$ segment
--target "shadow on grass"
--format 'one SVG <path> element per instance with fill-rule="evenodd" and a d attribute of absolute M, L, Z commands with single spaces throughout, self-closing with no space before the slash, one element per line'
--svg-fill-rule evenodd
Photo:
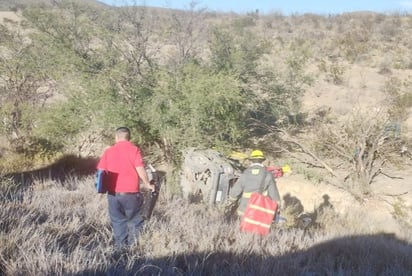
<path fill-rule="evenodd" d="M 305 250 L 297 251 L 279 256 L 270 256 L 245 252 L 234 253 L 228 252 L 191 252 L 187 249 L 188 253 L 174 255 L 151 259 L 146 257 L 138 257 L 133 252 L 125 254 L 117 259 L 106 269 L 90 271 L 83 271 L 75 275 L 216 275 L 411 275 L 412 269 L 412 246 L 406 242 L 398 239 L 393 234 L 377 234 L 371 235 L 348 236 L 324 242 Z"/>
<path fill-rule="evenodd" d="M 318 220 L 321 215 L 326 211 L 334 211 L 334 206 L 330 201 L 330 197 L 327 193 L 322 196 L 323 201 L 315 208 L 313 212 L 306 212 L 302 203 L 300 199 L 287 193 L 283 197 L 284 209 L 288 215 L 288 225 L 302 229 L 320 229 L 320 224 Z"/>
<path fill-rule="evenodd" d="M 42 167 L 37 169 L 25 171 L 8 173 L 9 174 L 0 175 L 0 200 L 18 200 L 22 198 L 25 191 L 32 186 L 33 183 L 37 181 L 54 181 L 58 182 L 68 190 L 72 190 L 77 189 L 70 179 L 77 178 L 77 179 L 89 176 L 95 174 L 98 160 L 97 158 L 80 158 L 74 155 L 66 155 L 50 165 Z"/>
<path fill-rule="evenodd" d="M 28 185 L 32 184 L 34 180 L 54 180 L 63 182 L 70 176 L 84 177 L 95 173 L 98 160 L 97 158 L 84 158 L 78 157 L 74 155 L 66 155 L 53 163 L 53 164 L 46 166 L 33 170 L 19 172 L 15 172 L 3 175 L 3 178 L 8 178 L 19 184 Z"/>

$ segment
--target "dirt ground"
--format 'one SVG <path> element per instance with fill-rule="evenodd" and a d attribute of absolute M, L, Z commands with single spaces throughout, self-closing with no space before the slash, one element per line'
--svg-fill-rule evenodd
<path fill-rule="evenodd" d="M 15 12 L 7 11 L 0 11 L 0 22 L 4 22 L 4 20 L 9 20 L 15 22 L 19 22 L 21 20 Z"/>
<path fill-rule="evenodd" d="M 412 225 L 412 172 L 405 172 L 401 173 L 396 173 L 397 177 L 402 177 L 402 179 L 389 179 L 385 176 L 379 176 L 376 181 L 372 185 L 373 194 L 366 197 L 361 201 L 357 199 L 349 193 L 337 187 L 321 183 L 314 183 L 306 179 L 301 175 L 293 174 L 276 179 L 278 188 L 284 203 L 287 198 L 292 198 L 299 201 L 303 206 L 303 213 L 313 213 L 321 206 L 326 204 L 332 207 L 335 211 L 341 215 L 346 215 L 356 210 L 358 214 L 362 209 L 368 216 L 368 220 L 372 222 L 371 226 L 375 232 L 400 233 L 404 225 L 399 221 L 399 217 L 408 224 Z"/>
<path fill-rule="evenodd" d="M 403 80 L 407 80 L 412 78 L 412 70 L 393 70 L 392 75 L 385 75 L 379 74 L 379 68 L 364 67 L 357 65 L 352 65 L 345 72 L 342 78 L 344 84 L 336 85 L 327 81 L 322 76 L 318 77 L 314 85 L 308 88 L 303 100 L 303 107 L 304 111 L 310 112 L 322 107 L 330 107 L 332 111 L 335 115 L 344 117 L 349 114 L 355 109 L 359 108 L 364 109 L 374 109 L 379 108 L 385 105 L 386 97 L 383 91 L 386 82 L 391 78 L 397 78 Z M 412 110 L 409 110 L 409 117 L 402 125 L 402 134 L 412 138 Z M 316 75 L 320 73 L 316 69 L 312 69 Z"/>

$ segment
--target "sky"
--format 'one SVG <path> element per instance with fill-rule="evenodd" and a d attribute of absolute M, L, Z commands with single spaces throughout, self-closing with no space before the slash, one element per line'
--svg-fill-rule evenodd
<path fill-rule="evenodd" d="M 295 14 L 312 13 L 324 15 L 333 14 L 338 14 L 346 12 L 361 11 L 371 11 L 383 13 L 412 13 L 412 0 L 202 0 L 193 1 L 189 0 L 98 0 L 110 5 L 121 6 L 127 4 L 132 4 L 166 8 L 181 9 L 186 10 L 190 8 L 190 2 L 197 2 L 196 9 L 205 8 L 210 11 L 245 13 L 258 10 L 259 12 L 264 14 L 268 13 L 279 12 L 285 15 Z"/>

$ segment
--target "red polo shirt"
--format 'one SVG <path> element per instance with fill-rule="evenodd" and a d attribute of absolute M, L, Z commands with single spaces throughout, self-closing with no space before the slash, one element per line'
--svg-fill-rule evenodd
<path fill-rule="evenodd" d="M 97 166 L 97 169 L 105 170 L 108 174 L 107 184 L 108 184 L 108 192 L 139 192 L 139 177 L 135 167 L 144 167 L 144 163 L 142 158 L 140 149 L 132 143 L 128 141 L 119 141 L 104 152 Z"/>

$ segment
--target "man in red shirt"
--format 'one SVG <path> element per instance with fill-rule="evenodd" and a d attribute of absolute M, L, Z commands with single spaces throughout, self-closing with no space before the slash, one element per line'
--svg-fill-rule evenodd
<path fill-rule="evenodd" d="M 130 141 L 130 130 L 126 127 L 119 127 L 115 133 L 115 144 L 105 150 L 97 166 L 97 170 L 105 170 L 107 178 L 106 180 L 108 193 L 108 204 L 109 214 L 113 230 L 115 246 L 118 248 L 128 245 L 132 245 L 135 241 L 143 225 L 143 219 L 140 214 L 140 210 L 143 203 L 143 196 L 140 192 L 140 185 L 139 181 L 142 180 L 145 188 L 154 191 L 154 185 L 150 184 L 148 176 L 146 172 L 140 149 Z"/>

